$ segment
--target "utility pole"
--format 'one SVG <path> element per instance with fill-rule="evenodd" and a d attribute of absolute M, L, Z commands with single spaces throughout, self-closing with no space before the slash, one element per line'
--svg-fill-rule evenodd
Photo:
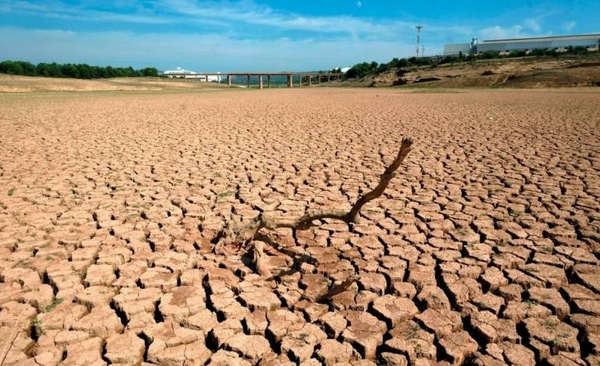
<path fill-rule="evenodd" d="M 422 24 L 418 24 L 416 27 L 417 31 L 417 40 L 416 55 L 417 59 L 419 56 L 420 42 L 421 34 L 421 30 L 423 27 L 423 25 Z"/>

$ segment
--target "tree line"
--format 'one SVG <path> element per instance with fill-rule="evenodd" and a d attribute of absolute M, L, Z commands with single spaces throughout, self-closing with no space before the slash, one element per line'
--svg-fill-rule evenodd
<path fill-rule="evenodd" d="M 5 60 L 0 63 L 0 73 L 15 75 L 65 78 L 88 79 L 110 78 L 117 77 L 131 77 L 154 76 L 159 76 L 158 69 L 151 67 L 147 67 L 142 69 L 136 70 L 131 67 L 91 66 L 87 64 L 75 64 L 39 63 L 36 65 L 26 61 L 17 61 Z"/>
<path fill-rule="evenodd" d="M 393 58 L 390 62 L 379 64 L 375 61 L 358 63 L 350 68 L 345 74 L 346 79 L 357 78 L 361 78 L 368 75 L 382 73 L 394 68 L 405 68 L 419 66 L 430 66 L 434 67 L 438 65 L 469 62 L 481 59 L 516 58 L 517 57 L 537 57 L 548 56 L 557 57 L 561 55 L 583 55 L 589 52 L 587 48 L 582 46 L 569 46 L 563 51 L 558 51 L 554 49 L 534 49 L 528 53 L 522 50 L 513 50 L 507 54 L 501 55 L 499 51 L 488 51 L 484 53 L 470 55 L 466 55 L 461 52 L 457 55 L 437 56 L 427 57 Z M 401 73 L 406 71 L 400 70 Z"/>

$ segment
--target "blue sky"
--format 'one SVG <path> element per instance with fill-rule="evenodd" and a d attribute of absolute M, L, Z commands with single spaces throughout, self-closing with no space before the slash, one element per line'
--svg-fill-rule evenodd
<path fill-rule="evenodd" d="M 321 70 L 368 61 L 387 62 L 394 57 L 409 57 L 415 55 L 417 23 L 423 25 L 421 38 L 427 55 L 440 54 L 445 43 L 467 42 L 473 37 L 484 39 L 590 33 L 600 32 L 598 0 L 519 0 L 476 1 L 339 0 L 250 0 L 232 1 L 164 0 L 160 1 L 104 0 L 69 1 L 65 0 L 21 1 L 0 0 L 0 60 L 23 60 L 32 62 L 87 63 L 92 65 L 142 68 L 152 66 L 162 70 L 180 67 L 197 71 L 298 71 Z"/>

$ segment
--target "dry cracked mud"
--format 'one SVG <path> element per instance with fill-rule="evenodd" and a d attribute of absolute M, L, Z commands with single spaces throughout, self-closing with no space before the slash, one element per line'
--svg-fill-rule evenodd
<path fill-rule="evenodd" d="M 336 365 L 431 365 L 435 364 L 522 365 L 598 365 L 600 361 L 600 117 L 600 93 L 586 90 L 496 91 L 468 91 L 453 93 L 414 93 L 391 90 L 305 89 L 200 93 L 100 93 L 0 95 L 0 352 L 8 351 L 3 365 Z M 307 209 L 348 208 L 362 192 L 375 186 L 386 164 L 393 159 L 403 135 L 415 138 L 415 147 L 382 197 L 366 205 L 361 213 L 361 222 L 351 228 L 333 220 L 306 231 L 279 230 L 268 234 L 281 248 L 268 250 L 272 279 L 257 276 L 246 255 L 215 255 L 212 250 L 216 234 L 230 215 L 248 220 L 261 211 L 283 216 L 301 216 Z M 315 295 L 354 274 L 360 280 L 328 301 L 314 302 Z"/>

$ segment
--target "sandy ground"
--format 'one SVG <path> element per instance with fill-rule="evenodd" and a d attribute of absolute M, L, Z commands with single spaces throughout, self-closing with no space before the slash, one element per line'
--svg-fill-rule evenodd
<path fill-rule="evenodd" d="M 600 93 L 592 91 L 464 91 L 452 93 L 413 93 L 394 90 L 304 88 L 300 89 L 173 93 L 56 93 L 0 95 L 0 353 L 9 350 L 3 365 L 103 365 L 107 364 L 218 365 L 318 365 L 431 364 L 532 365 L 598 365 L 600 361 L 600 113 Z M 246 257 L 213 255 L 211 240 L 230 216 L 249 219 L 261 211 L 296 217 L 308 209 L 348 208 L 361 192 L 375 185 L 386 164 L 393 159 L 402 136 L 413 136 L 416 145 L 383 196 L 367 205 L 352 232 L 345 224 L 330 222 L 306 231 L 281 230 L 271 235 L 290 255 L 270 250 L 269 263 L 277 279 L 260 278 L 247 264 Z M 361 277 L 350 289 L 321 304 L 311 300 L 323 290 L 355 273 Z"/>
<path fill-rule="evenodd" d="M 209 83 L 192 80 L 171 79 L 151 77 L 121 78 L 87 80 L 75 79 L 20 76 L 0 74 L 0 93 L 62 92 L 119 91 L 140 91 L 181 90 L 196 90 L 200 89 L 204 90 L 225 89 L 229 87 L 224 83 Z"/>

